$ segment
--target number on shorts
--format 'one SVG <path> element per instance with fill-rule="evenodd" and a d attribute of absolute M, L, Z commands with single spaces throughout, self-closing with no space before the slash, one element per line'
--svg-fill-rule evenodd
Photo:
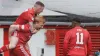
<path fill-rule="evenodd" d="M 78 33 L 80 32 L 76 33 L 76 39 L 77 37 L 76 41 L 76 44 L 83 44 L 83 33 Z"/>

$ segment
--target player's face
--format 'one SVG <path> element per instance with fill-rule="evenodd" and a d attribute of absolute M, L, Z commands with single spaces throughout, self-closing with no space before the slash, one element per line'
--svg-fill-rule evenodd
<path fill-rule="evenodd" d="M 35 28 L 39 29 L 43 28 L 44 24 L 44 22 L 40 22 L 36 23 L 35 27 L 36 26 Z"/>
<path fill-rule="evenodd" d="M 39 13 L 43 12 L 44 9 L 45 8 L 39 5 L 37 5 L 36 9 L 37 7 L 37 14 L 41 14 Z"/>

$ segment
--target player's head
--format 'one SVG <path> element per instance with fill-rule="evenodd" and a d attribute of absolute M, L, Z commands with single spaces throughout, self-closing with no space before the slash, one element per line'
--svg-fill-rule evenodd
<path fill-rule="evenodd" d="M 79 26 L 80 26 L 81 22 L 79 18 L 74 18 L 72 21 L 72 27 Z"/>
<path fill-rule="evenodd" d="M 42 28 L 44 26 L 45 22 L 45 18 L 43 16 L 37 15 L 39 16 L 35 17 L 35 28 Z"/>
<path fill-rule="evenodd" d="M 45 6 L 42 2 L 38 1 L 37 1 L 34 6 L 35 7 L 35 11 L 38 15 L 39 14 L 43 11 Z"/>

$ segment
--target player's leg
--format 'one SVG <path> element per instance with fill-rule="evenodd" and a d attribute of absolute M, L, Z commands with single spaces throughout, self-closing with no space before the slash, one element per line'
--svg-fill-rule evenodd
<path fill-rule="evenodd" d="M 2 46 L 0 49 L 0 53 L 7 51 L 7 50 L 15 48 L 17 44 L 18 40 L 17 34 L 18 35 L 16 30 L 20 29 L 19 28 L 19 25 L 11 25 L 9 29 L 9 44 L 7 45 Z M 10 35 L 14 32 L 13 36 Z"/>
<path fill-rule="evenodd" d="M 17 56 L 31 56 L 30 52 L 28 52 L 30 51 L 26 49 L 25 45 L 18 45 L 15 49 L 14 51 Z"/>
<path fill-rule="evenodd" d="M 15 48 L 18 42 L 18 32 L 16 31 L 19 27 L 19 25 L 11 25 L 9 29 L 9 40 L 10 44 L 9 45 L 9 49 L 11 49 Z M 12 35 L 12 36 L 11 37 L 11 35 Z"/>
<path fill-rule="evenodd" d="M 11 36 L 10 39 L 9 49 L 11 49 L 15 48 L 18 42 L 18 37 L 14 36 Z"/>
<path fill-rule="evenodd" d="M 17 31 L 16 33 L 15 31 L 14 35 L 16 35 L 16 36 L 12 36 L 9 38 L 9 44 L 5 45 L 0 48 L 0 53 L 7 51 L 7 50 L 15 48 L 18 41 L 18 38 L 16 37 L 17 36 Z"/>
<path fill-rule="evenodd" d="M 15 48 L 17 44 L 18 40 L 18 38 L 13 36 L 10 38 L 10 43 L 7 45 L 2 46 L 0 49 L 0 53 L 7 51 L 7 50 Z"/>

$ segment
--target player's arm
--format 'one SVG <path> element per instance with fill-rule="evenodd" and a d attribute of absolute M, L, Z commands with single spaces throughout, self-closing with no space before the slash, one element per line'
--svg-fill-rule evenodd
<path fill-rule="evenodd" d="M 92 45 L 91 38 L 90 34 L 88 34 L 89 36 L 87 46 L 87 56 L 89 56 L 90 53 L 92 49 Z"/>
<path fill-rule="evenodd" d="M 68 48 L 68 45 L 70 37 L 70 32 L 67 32 L 64 39 L 64 47 L 63 45 L 64 56 L 66 56 Z"/>
<path fill-rule="evenodd" d="M 19 27 L 18 29 L 19 25 L 11 25 L 9 29 L 9 37 L 11 37 L 11 35 L 14 31 L 19 29 Z"/>
<path fill-rule="evenodd" d="M 30 27 L 32 27 L 28 24 L 24 24 L 26 25 L 19 25 L 19 29 L 17 30 L 21 31 L 25 31 L 24 32 L 30 31 Z M 33 27 L 34 29 L 32 33 L 34 34 L 38 32 L 42 27 L 41 28 L 37 28 Z M 34 26 L 35 26 L 35 25 L 34 24 Z"/>
<path fill-rule="evenodd" d="M 18 31 L 29 32 L 30 30 L 30 26 L 27 24 L 23 25 L 19 25 L 18 30 L 17 28 Z"/>
<path fill-rule="evenodd" d="M 25 32 L 30 31 L 28 24 L 24 24 L 26 25 L 11 25 L 9 29 L 9 37 L 11 37 L 11 35 L 14 31 L 18 30 L 19 31 L 24 31 Z"/>

